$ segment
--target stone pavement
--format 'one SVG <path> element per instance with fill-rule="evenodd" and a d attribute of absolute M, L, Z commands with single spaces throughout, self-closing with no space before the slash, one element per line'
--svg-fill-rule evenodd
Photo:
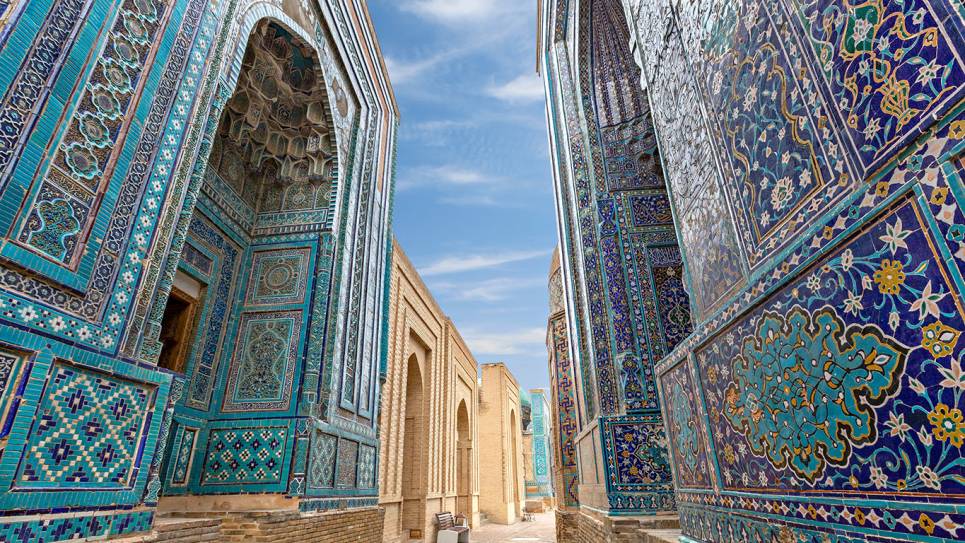
<path fill-rule="evenodd" d="M 555 514 L 550 510 L 549 512 L 534 515 L 535 522 L 521 522 L 511 525 L 487 524 L 471 532 L 471 543 L 555 543 L 556 539 L 555 520 Z"/>

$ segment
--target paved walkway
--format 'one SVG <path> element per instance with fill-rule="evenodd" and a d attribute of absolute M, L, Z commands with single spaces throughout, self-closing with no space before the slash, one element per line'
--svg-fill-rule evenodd
<path fill-rule="evenodd" d="M 536 520 L 532 522 L 521 522 L 511 525 L 488 524 L 471 532 L 471 543 L 556 543 L 555 515 L 551 510 L 549 512 L 534 515 Z"/>

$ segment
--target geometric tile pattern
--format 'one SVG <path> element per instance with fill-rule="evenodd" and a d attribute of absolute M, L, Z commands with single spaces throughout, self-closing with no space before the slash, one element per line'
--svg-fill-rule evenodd
<path fill-rule="evenodd" d="M 83 517 L 74 516 L 63 518 L 14 523 L 0 523 L 0 543 L 52 543 L 60 541 L 89 538 L 98 538 L 151 531 L 154 515 L 153 511 L 141 511 L 141 512 Z"/>
<path fill-rule="evenodd" d="M 659 414 L 651 415 L 629 415 L 618 417 L 605 417 L 601 419 L 601 428 L 605 471 L 607 479 L 607 495 L 611 510 L 672 510 L 675 506 L 671 468 L 669 462 L 664 426 Z"/>
<path fill-rule="evenodd" d="M 337 486 L 341 488 L 351 488 L 356 486 L 357 467 L 359 447 L 359 443 L 351 440 L 340 440 L 338 453 L 337 470 Z"/>
<path fill-rule="evenodd" d="M 296 249 L 280 249 L 256 252 L 253 257 L 251 268 L 253 272 L 249 284 L 247 296 L 247 304 L 256 305 L 299 304 L 303 302 L 309 273 L 308 266 L 311 251 L 308 247 Z"/>
<path fill-rule="evenodd" d="M 39 411 L 27 437 L 26 452 L 17 473 L 15 485 L 19 488 L 108 488 L 123 489 L 132 487 L 140 456 L 143 432 L 149 427 L 155 395 L 155 389 L 96 371 L 81 368 L 58 360 L 53 365 L 45 394 L 41 396 Z"/>
<path fill-rule="evenodd" d="M 134 101 L 133 97 L 160 24 L 166 7 L 162 0 L 126 0 L 118 11 L 116 21 L 105 42 L 106 46 L 99 56 L 94 78 L 86 86 L 73 117 L 64 123 L 70 128 L 64 131 L 66 137 L 57 147 L 46 176 L 35 191 L 33 202 L 25 208 L 24 220 L 16 239 L 58 262 L 72 265 L 77 247 L 82 247 L 86 240 L 80 237 L 95 216 L 104 177 L 110 172 L 109 165 L 119 139 L 124 133 L 121 127 Z"/>
<path fill-rule="evenodd" d="M 193 457 L 195 442 L 198 430 L 194 429 L 184 428 L 181 433 L 180 440 L 178 447 L 171 452 L 173 460 L 170 482 L 171 485 L 186 485 L 191 467 L 191 461 Z"/>
<path fill-rule="evenodd" d="M 283 470 L 288 427 L 254 427 L 252 428 L 222 429 L 211 430 L 208 439 L 208 448 L 201 480 L 201 485 L 222 485 L 280 483 Z"/>
<path fill-rule="evenodd" d="M 375 485 L 375 466 L 376 448 L 366 445 L 361 445 L 359 453 L 358 480 L 358 488 L 373 488 Z"/>
<path fill-rule="evenodd" d="M 310 486 L 317 488 L 330 488 L 334 486 L 336 452 L 338 444 L 338 438 L 333 435 L 321 432 L 316 432 L 312 441 L 309 476 L 309 480 Z"/>

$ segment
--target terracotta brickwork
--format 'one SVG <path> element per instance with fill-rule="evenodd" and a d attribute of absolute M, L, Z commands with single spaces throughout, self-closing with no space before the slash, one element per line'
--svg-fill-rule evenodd
<path fill-rule="evenodd" d="M 480 393 L 480 418 L 479 423 L 480 457 L 485 459 L 485 476 L 481 478 L 480 495 L 480 511 L 486 513 L 490 521 L 509 525 L 519 520 L 525 498 L 520 394 L 518 383 L 505 365 L 500 363 L 482 365 L 482 387 Z"/>
<path fill-rule="evenodd" d="M 380 489 L 380 503 L 385 509 L 384 541 L 405 541 L 410 537 L 434 541 L 434 514 L 445 511 L 466 515 L 473 528 L 479 523 L 479 481 L 476 421 L 478 416 L 477 363 L 452 322 L 443 312 L 398 244 L 394 242 L 389 307 L 389 330 L 390 346 L 386 376 L 382 392 Z"/>

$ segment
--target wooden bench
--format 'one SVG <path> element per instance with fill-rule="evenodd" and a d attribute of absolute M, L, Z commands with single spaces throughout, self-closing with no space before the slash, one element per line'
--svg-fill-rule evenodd
<path fill-rule="evenodd" d="M 455 519 L 451 512 L 436 513 L 436 521 L 438 529 L 437 538 L 437 543 L 469 543 L 470 529 L 468 526 L 456 526 Z"/>

